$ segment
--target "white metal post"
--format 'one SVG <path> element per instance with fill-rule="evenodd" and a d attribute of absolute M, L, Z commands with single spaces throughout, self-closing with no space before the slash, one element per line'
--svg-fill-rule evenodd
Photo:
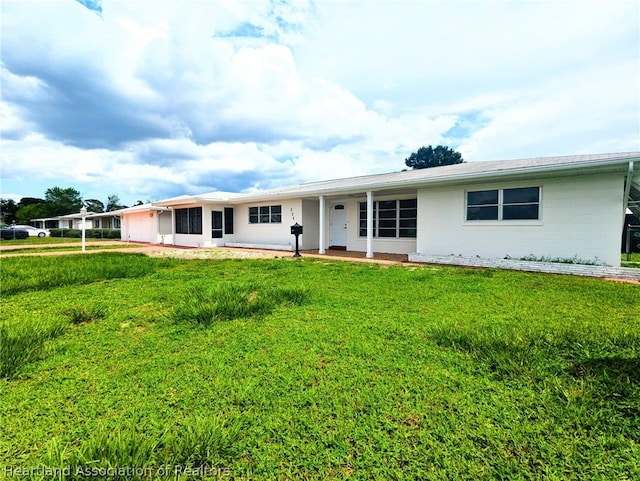
<path fill-rule="evenodd" d="M 319 199 L 319 254 L 326 254 L 325 247 L 325 201 L 324 196 L 320 196 Z"/>
<path fill-rule="evenodd" d="M 86 219 L 87 209 L 83 206 L 80 211 L 82 218 L 82 252 L 84 253 L 86 250 L 86 240 L 85 242 L 86 236 L 85 237 L 86 232 Z"/>
<path fill-rule="evenodd" d="M 369 190 L 366 194 L 367 198 L 367 228 L 366 251 L 366 258 L 374 258 L 373 251 L 373 194 Z"/>

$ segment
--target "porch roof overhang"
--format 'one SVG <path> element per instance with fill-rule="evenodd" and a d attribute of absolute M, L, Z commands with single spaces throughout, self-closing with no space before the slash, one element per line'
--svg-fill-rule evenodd
<path fill-rule="evenodd" d="M 184 195 L 158 201 L 153 203 L 153 205 L 166 207 L 173 206 L 193 204 L 228 203 L 233 204 L 234 199 L 242 196 L 243 194 L 234 193 L 219 191 L 215 191 L 213 192 L 195 195 Z"/>
<path fill-rule="evenodd" d="M 154 204 L 148 203 L 149 204 L 144 204 L 114 211 L 111 213 L 118 213 L 118 215 L 135 213 L 140 212 L 148 212 L 150 211 L 155 212 L 159 212 L 170 211 L 171 209 L 167 207 L 159 206 Z"/>

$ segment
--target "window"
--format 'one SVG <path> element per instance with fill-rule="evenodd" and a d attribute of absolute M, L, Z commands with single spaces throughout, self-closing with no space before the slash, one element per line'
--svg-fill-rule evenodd
<path fill-rule="evenodd" d="M 499 206 L 498 199 L 499 190 L 487 190 L 483 191 L 467 192 L 467 220 L 498 220 L 498 210 Z"/>
<path fill-rule="evenodd" d="M 175 230 L 177 234 L 202 234 L 202 207 L 194 207 L 196 208 L 175 209 Z"/>
<path fill-rule="evenodd" d="M 498 189 L 467 192 L 466 221 L 502 220 L 539 220 L 540 187 L 527 187 L 525 188 Z"/>
<path fill-rule="evenodd" d="M 229 235 L 234 233 L 234 208 L 224 208 L 224 232 Z"/>
<path fill-rule="evenodd" d="M 223 211 L 212 211 L 212 238 L 223 238 Z"/>
<path fill-rule="evenodd" d="M 373 233 L 374 237 L 383 238 L 416 238 L 417 212 L 417 199 L 406 199 L 404 200 L 392 200 L 378 201 L 374 202 L 373 219 Z M 361 202 L 359 206 L 359 224 L 361 237 L 366 237 L 367 233 L 367 202 Z"/>
<path fill-rule="evenodd" d="M 528 187 L 530 188 L 504 189 L 503 194 L 503 219 L 507 220 L 520 219 L 535 220 L 539 219 L 539 187 Z"/>
<path fill-rule="evenodd" d="M 281 223 L 281 216 L 282 210 L 281 205 L 273 205 L 271 206 L 249 207 L 249 223 Z"/>

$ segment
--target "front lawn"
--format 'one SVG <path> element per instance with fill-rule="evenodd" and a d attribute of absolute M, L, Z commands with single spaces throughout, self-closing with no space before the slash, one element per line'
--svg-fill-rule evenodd
<path fill-rule="evenodd" d="M 14 240 L 10 239 L 0 239 L 0 246 L 29 245 L 58 244 L 78 244 L 78 247 L 81 243 L 81 238 L 67 237 L 37 237 L 33 236 L 25 239 L 18 239 Z M 86 243 L 107 242 L 116 242 L 120 239 L 94 238 L 85 237 Z"/>
<path fill-rule="evenodd" d="M 73 252 L 71 251 L 80 252 L 81 250 L 81 244 L 71 246 L 65 245 L 54 245 L 45 245 L 41 247 L 32 247 L 16 248 L 4 250 L 0 250 L 0 256 L 7 256 L 19 254 L 56 253 Z M 139 248 L 140 244 L 129 244 L 125 243 L 109 244 L 103 242 L 96 244 L 87 244 L 85 248 L 86 251 L 95 250 L 123 249 L 132 248 Z"/>
<path fill-rule="evenodd" d="M 90 467 L 138 469 L 142 479 L 168 479 L 161 470 L 168 464 L 173 475 L 192 467 L 195 480 L 205 467 L 222 479 L 400 479 L 640 479 L 640 290 L 637 285 L 584 278 L 481 269 L 393 266 L 311 259 L 229 260 L 155 259 L 136 254 L 108 253 L 87 256 L 3 258 L 0 326 L 0 467 L 34 469 L 32 479 L 40 479 L 36 467 L 67 468 L 80 480 Z"/>

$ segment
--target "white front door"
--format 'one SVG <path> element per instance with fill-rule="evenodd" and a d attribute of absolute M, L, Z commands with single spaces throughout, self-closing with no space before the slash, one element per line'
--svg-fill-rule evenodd
<path fill-rule="evenodd" d="M 331 230 L 330 247 L 346 247 L 347 243 L 347 219 L 345 205 L 343 204 L 334 204 L 331 209 Z"/>

